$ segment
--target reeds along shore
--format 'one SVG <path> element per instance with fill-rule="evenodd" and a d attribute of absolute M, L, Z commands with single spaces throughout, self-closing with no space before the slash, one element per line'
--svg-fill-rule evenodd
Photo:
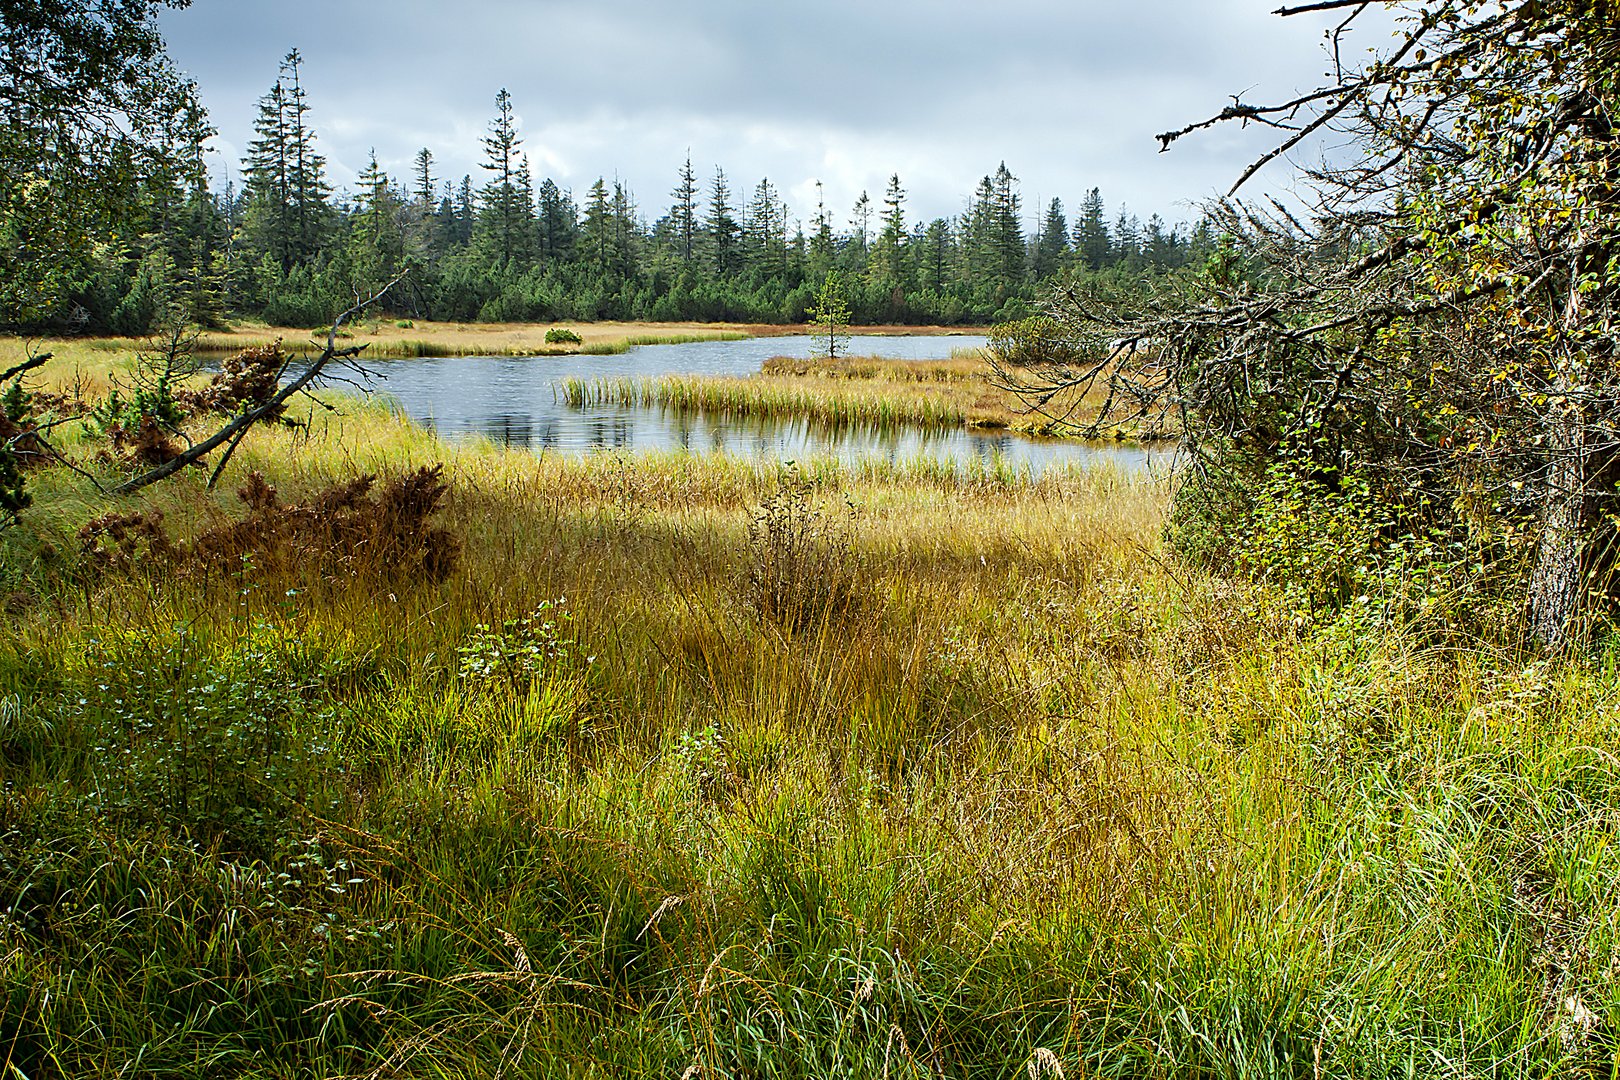
<path fill-rule="evenodd" d="M 563 379 L 559 396 L 573 407 L 612 405 L 654 407 L 729 416 L 749 416 L 776 419 L 803 418 L 830 425 L 910 425 L 1002 429 L 1040 436 L 1072 436 L 1095 414 L 1095 405 L 1074 394 L 1074 402 L 1050 401 L 1037 413 L 1010 393 L 990 384 L 984 361 L 976 352 L 936 361 L 908 361 L 871 357 L 840 358 L 833 361 L 778 358 L 767 361 L 761 375 L 744 378 L 704 376 L 666 376 L 650 378 Z"/>
<path fill-rule="evenodd" d="M 1049 471 L 1036 481 L 942 467 L 779 466 L 700 456 L 540 458 L 476 443 L 450 447 L 374 407 L 301 431 L 259 431 L 243 445 L 219 494 L 189 474 L 114 507 L 159 522 L 176 555 L 137 537 L 126 560 L 80 558 L 78 528 L 108 507 L 71 473 L 41 472 L 27 524 L 0 534 L 6 614 L 0 642 L 0 1062 L 20 1076 L 230 1076 L 1149 1077 L 1611 1076 L 1615 1059 L 1620 920 L 1620 705 L 1613 654 L 1549 664 L 1483 646 L 1430 648 L 1424 627 L 1376 615 L 1317 624 L 1260 586 L 1212 579 L 1176 563 L 1159 541 L 1165 494 L 1150 481 L 1109 471 Z M 248 512 L 230 490 L 258 471 L 284 506 L 310 505 L 363 472 L 390 479 L 439 462 L 448 488 L 430 520 L 460 544 L 446 573 L 402 575 L 364 545 L 402 544 L 398 517 L 331 535 L 276 524 L 231 533 Z"/>

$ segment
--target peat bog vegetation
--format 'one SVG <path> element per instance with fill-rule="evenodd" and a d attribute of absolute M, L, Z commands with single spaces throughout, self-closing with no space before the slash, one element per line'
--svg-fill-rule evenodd
<path fill-rule="evenodd" d="M 1274 592 L 1180 567 L 1161 544 L 1164 493 L 1153 480 L 1097 470 L 1027 479 L 946 470 L 790 468 L 704 457 L 543 459 L 474 443 L 448 447 L 383 411 L 356 405 L 320 434 L 261 429 L 236 455 L 243 494 L 208 493 L 198 469 L 119 506 L 153 524 L 78 534 L 94 502 L 70 472 L 41 471 L 29 527 L 5 533 L 8 615 L 0 657 L 2 1016 L 9 1064 L 22 1075 L 509 1075 L 1006 1076 L 1060 1062 L 1067 1075 L 1609 1075 L 1615 1012 L 1617 657 L 1555 664 L 1484 646 L 1432 648 L 1433 622 L 1386 623 L 1369 608 L 1309 626 Z M 356 475 L 386 478 L 356 497 Z"/>
<path fill-rule="evenodd" d="M 31 97 L 0 140 L 0 324 L 31 333 L 0 342 L 0 1080 L 89 1077 L 1240 1078 L 1620 1078 L 1620 659 L 1613 532 L 1620 518 L 1616 133 L 1620 50 L 1608 9 L 1570 3 L 1407 2 L 1396 55 L 1305 101 L 1221 113 L 1348 123 L 1375 166 L 1315 181 L 1369 185 L 1316 231 L 1223 202 L 1165 266 L 1093 265 L 1062 229 L 990 243 L 1013 178 L 986 179 L 984 220 L 965 221 L 944 304 L 1008 317 L 980 356 L 776 358 L 755 378 L 577 381 L 568 400 L 858 423 L 923 423 L 1178 440 L 1180 471 L 748 457 L 685 453 L 542 454 L 434 434 L 338 381 L 288 408 L 292 331 L 218 316 L 337 307 L 380 288 L 389 223 L 387 178 L 341 215 L 309 176 L 304 210 L 263 172 L 276 147 L 256 144 L 245 217 L 176 171 L 204 121 L 138 3 L 0 14 L 0 71 L 33 71 L 74 93 Z M 710 278 L 700 229 L 683 276 L 640 280 L 599 249 L 510 251 L 539 216 L 525 166 L 453 210 L 430 281 L 464 308 L 480 274 L 505 283 L 476 313 L 616 296 L 682 308 L 735 295 L 827 330 L 898 307 L 952 232 L 887 230 L 874 245 L 824 233 L 787 291 L 738 262 Z M 731 323 L 432 323 L 405 289 L 358 305 L 315 343 L 329 374 L 358 378 L 366 359 L 625 351 L 637 343 L 786 332 Z M 264 256 L 252 273 L 211 280 L 191 227 Z M 309 147 L 296 53 L 266 106 Z M 149 317 L 165 339 L 63 334 L 78 323 L 109 332 Z M 678 258 L 670 221 L 635 236 Z M 510 101 L 485 146 L 514 150 Z M 1307 4 L 1353 19 L 1367 4 Z"/>

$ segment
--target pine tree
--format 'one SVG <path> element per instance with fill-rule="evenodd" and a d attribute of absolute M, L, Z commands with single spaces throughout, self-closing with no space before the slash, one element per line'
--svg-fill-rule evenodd
<path fill-rule="evenodd" d="M 710 208 L 706 223 L 707 238 L 712 258 L 712 264 L 717 274 L 724 276 L 736 269 L 739 227 L 733 216 L 728 183 L 723 169 L 718 166 L 710 190 Z"/>
<path fill-rule="evenodd" d="M 1074 247 L 1079 260 L 1087 269 L 1100 270 L 1111 262 L 1111 244 L 1105 217 L 1105 205 L 1098 188 L 1093 187 L 1084 198 L 1079 217 L 1074 226 Z"/>
<path fill-rule="evenodd" d="M 670 216 L 678 253 L 683 263 L 690 265 L 693 261 L 697 234 L 697 186 L 689 152 L 680 173 L 678 185 L 672 193 L 675 200 Z"/>
<path fill-rule="evenodd" d="M 898 174 L 893 174 L 887 186 L 880 215 L 881 228 L 874 250 L 869 272 L 871 279 L 897 285 L 904 280 L 904 249 L 906 237 L 903 206 L 906 194 L 902 187 Z"/>
<path fill-rule="evenodd" d="M 1061 200 L 1054 197 L 1049 203 L 1034 250 L 1033 268 L 1036 279 L 1043 280 L 1055 274 L 1063 265 L 1069 252 L 1068 239 L 1068 227 Z"/>

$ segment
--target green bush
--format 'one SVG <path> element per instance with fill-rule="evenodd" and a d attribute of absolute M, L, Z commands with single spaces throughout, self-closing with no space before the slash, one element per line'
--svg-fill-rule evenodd
<path fill-rule="evenodd" d="M 574 331 L 564 328 L 549 328 L 546 333 L 544 341 L 548 344 L 582 344 L 582 338 Z"/>
<path fill-rule="evenodd" d="M 991 329 L 988 342 L 988 351 L 997 362 L 1007 367 L 1021 367 L 1042 364 L 1064 364 L 1076 362 L 1084 358 L 1084 348 L 1068 327 L 1049 316 L 1034 316 L 1000 324 Z"/>

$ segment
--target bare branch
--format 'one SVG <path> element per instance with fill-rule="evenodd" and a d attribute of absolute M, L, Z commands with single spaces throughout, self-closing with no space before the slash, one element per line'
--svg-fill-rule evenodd
<path fill-rule="evenodd" d="M 51 359 L 53 354 L 48 352 L 31 356 L 26 360 L 0 373 L 0 382 L 8 381 L 14 377 L 39 367 Z"/>
<path fill-rule="evenodd" d="M 129 494 L 166 478 L 201 459 L 220 446 L 238 441 L 248 428 L 263 419 L 277 414 L 287 400 L 297 394 L 321 375 L 329 362 L 357 357 L 366 346 L 362 344 L 341 349 L 336 348 L 337 334 L 345 322 L 382 298 L 407 275 L 402 272 L 369 298 L 361 299 L 335 319 L 328 334 L 326 347 L 304 372 L 259 405 L 239 415 L 210 437 L 195 444 L 185 452 L 116 488 L 114 494 Z"/>

